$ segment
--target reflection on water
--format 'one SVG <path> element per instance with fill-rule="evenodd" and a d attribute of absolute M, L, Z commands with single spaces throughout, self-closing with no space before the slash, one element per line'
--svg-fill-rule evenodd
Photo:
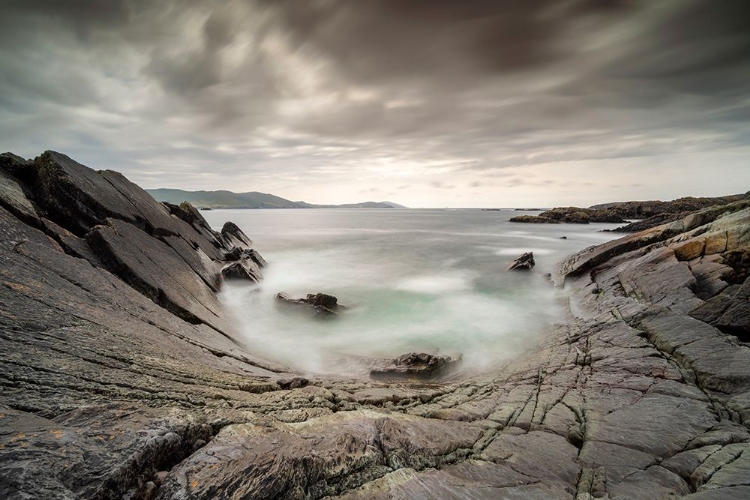
<path fill-rule="evenodd" d="M 506 221 L 518 212 L 407 210 L 332 209 L 328 210 L 214 210 L 203 214 L 216 229 L 229 219 L 235 222 L 254 240 L 254 244 L 270 264 L 260 285 L 227 283 L 220 297 L 237 322 L 239 331 L 254 352 L 304 370 L 319 372 L 340 372 L 344 369 L 334 361 L 345 355 L 394 357 L 412 350 L 463 356 L 467 367 L 483 368 L 515 354 L 547 324 L 559 318 L 554 291 L 544 278 L 556 262 L 572 252 L 612 238 L 613 234 L 597 232 L 613 225 L 517 225 Z M 279 306 L 274 295 L 283 291 L 295 298 L 320 291 L 338 296 L 339 303 L 349 307 L 333 320 L 321 321 Z M 534 251 L 537 265 L 531 272 L 506 272 L 513 259 L 525 251 Z"/>

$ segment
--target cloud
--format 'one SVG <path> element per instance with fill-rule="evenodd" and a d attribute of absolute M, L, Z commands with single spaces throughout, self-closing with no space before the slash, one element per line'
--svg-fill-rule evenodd
<path fill-rule="evenodd" d="M 9 0 L 0 19 L 0 133 L 1 147 L 29 157 L 52 147 L 98 168 L 117 168 L 144 185 L 269 191 L 301 200 L 316 182 L 336 193 L 357 193 L 361 188 L 339 188 L 359 184 L 405 193 L 433 190 L 445 198 L 475 190 L 491 199 L 491 191 L 511 187 L 549 196 L 554 185 L 530 177 L 528 172 L 552 165 L 561 170 L 592 162 L 599 166 L 579 188 L 591 192 L 616 183 L 608 182 L 623 162 L 662 166 L 660 159 L 684 155 L 739 163 L 750 136 L 750 3 L 744 0 L 663 0 L 658 2 L 584 0 L 520 2 L 513 0 L 384 0 L 365 2 L 338 0 L 213 0 L 20 2 Z M 732 190 L 726 176 L 715 176 L 710 189 Z M 684 173 L 686 178 L 698 178 L 696 170 Z"/>

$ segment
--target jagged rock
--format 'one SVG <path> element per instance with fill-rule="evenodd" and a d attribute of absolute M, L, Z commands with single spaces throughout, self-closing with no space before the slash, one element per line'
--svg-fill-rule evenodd
<path fill-rule="evenodd" d="M 529 270 L 535 266 L 535 262 L 533 256 L 533 252 L 528 252 L 523 254 L 512 263 L 508 270 Z"/>
<path fill-rule="evenodd" d="M 306 298 L 301 300 L 305 302 L 317 307 L 324 307 L 330 310 L 335 310 L 338 306 L 338 302 L 337 297 L 330 295 L 322 293 L 318 293 L 314 294 L 307 294 Z"/>
<path fill-rule="evenodd" d="M 64 228 L 45 218 L 41 218 L 45 232 L 56 240 L 69 255 L 84 259 L 96 266 L 105 267 L 99 257 L 91 248 L 84 238 L 80 238 Z"/>
<path fill-rule="evenodd" d="M 35 227 L 39 227 L 40 223 L 39 218 L 32 203 L 27 196 L 27 192 L 20 183 L 13 178 L 10 174 L 0 170 L 0 205 L 17 217 L 27 223 Z"/>
<path fill-rule="evenodd" d="M 229 261 L 237 261 L 246 259 L 250 259 L 261 268 L 266 267 L 267 263 L 263 258 L 256 250 L 236 247 L 230 251 L 225 254 L 224 260 Z"/>
<path fill-rule="evenodd" d="M 105 265 L 127 283 L 163 307 L 190 322 L 200 321 L 226 333 L 232 331 L 221 317 L 221 307 L 209 283 L 197 275 L 189 265 L 169 246 L 132 225 L 120 220 L 108 219 L 106 225 L 97 226 L 88 233 L 86 240 Z"/>
<path fill-rule="evenodd" d="M 233 262 L 222 269 L 221 273 L 224 279 L 231 280 L 244 280 L 254 282 L 259 282 L 262 278 L 262 273 L 259 266 L 253 261 L 249 259 L 245 259 L 245 260 Z"/>
<path fill-rule="evenodd" d="M 236 246 L 243 247 L 252 245 L 252 241 L 245 234 L 237 225 L 231 222 L 226 222 L 222 228 L 221 234 L 228 243 L 232 246 Z"/>
<path fill-rule="evenodd" d="M 425 353 L 407 353 L 395 359 L 391 365 L 370 371 L 370 377 L 374 379 L 386 380 L 401 379 L 433 379 L 446 375 L 456 368 L 460 360 L 455 360 L 448 356 L 437 356 Z"/>
<path fill-rule="evenodd" d="M 293 305 L 302 305 L 308 307 L 316 316 L 324 317 L 338 314 L 335 312 L 341 307 L 338 303 L 337 297 L 323 293 L 309 294 L 304 298 L 292 299 L 287 293 L 281 292 L 276 295 L 276 299 L 283 303 Z"/>

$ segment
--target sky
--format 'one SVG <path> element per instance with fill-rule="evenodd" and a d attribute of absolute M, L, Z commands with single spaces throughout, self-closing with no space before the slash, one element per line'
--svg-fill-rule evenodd
<path fill-rule="evenodd" d="M 315 204 L 389 200 L 412 207 L 479 207 L 586 206 L 600 202 L 733 194 L 750 191 L 750 0 L 144 0 L 3 0 L 0 28 L 0 149 L 31 158 L 51 148 L 93 168 L 118 170 L 143 187 L 266 192 Z"/>

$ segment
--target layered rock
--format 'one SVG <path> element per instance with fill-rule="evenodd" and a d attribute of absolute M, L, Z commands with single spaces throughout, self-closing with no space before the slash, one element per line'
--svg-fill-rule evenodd
<path fill-rule="evenodd" d="M 332 498 L 646 498 L 741 499 L 750 496 L 747 471 L 750 467 L 750 349 L 734 335 L 744 335 L 750 220 L 750 206 L 741 203 L 700 211 L 683 219 L 580 252 L 562 262 L 552 279 L 570 296 L 570 319 L 531 342 L 524 356 L 480 374 L 456 374 L 441 383 L 392 383 L 296 376 L 255 358 L 236 340 L 213 303 L 214 279 L 243 238 L 213 233 L 188 210 L 145 203 L 120 177 L 88 172 L 51 154 L 32 163 L 3 155 L 0 195 L 0 386 L 0 498 Z M 37 186 L 38 170 L 65 178 L 65 194 L 49 180 Z M 179 264 L 182 270 L 189 278 L 156 267 Z M 187 249 L 200 255 L 201 269 Z"/>

